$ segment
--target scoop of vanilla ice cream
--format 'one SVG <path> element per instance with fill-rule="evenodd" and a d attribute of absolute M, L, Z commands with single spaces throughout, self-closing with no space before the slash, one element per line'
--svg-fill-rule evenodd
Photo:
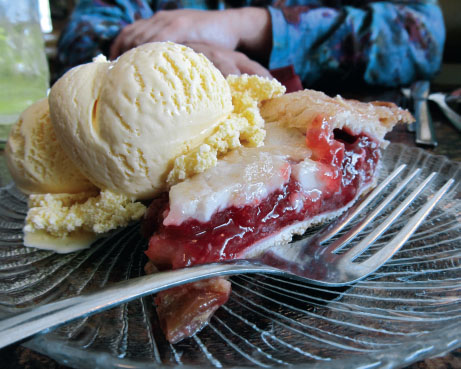
<path fill-rule="evenodd" d="M 89 190 L 95 187 L 77 168 L 61 147 L 56 136 L 50 120 L 48 98 L 36 102 L 23 112 L 11 130 L 5 150 L 8 168 L 17 186 L 25 193 L 75 193 Z"/>
<path fill-rule="evenodd" d="M 79 165 L 82 172 L 97 186 L 140 199 L 152 198 L 166 188 L 166 179 L 176 157 L 198 147 L 231 112 L 233 108 L 229 85 L 216 67 L 204 56 L 184 46 L 172 43 L 147 43 L 127 52 L 113 63 L 99 57 L 94 62 L 76 67 L 68 72 L 53 85 L 50 95 L 51 117 L 57 135 L 68 154 Z"/>
<path fill-rule="evenodd" d="M 234 109 L 232 113 L 216 128 L 214 133 L 195 149 L 177 157 L 174 162 L 174 166 L 168 175 L 167 182 L 172 185 L 215 166 L 218 162 L 218 158 L 241 146 L 256 147 L 263 145 L 265 136 L 264 121 L 259 110 L 259 104 L 264 100 L 285 94 L 285 87 L 276 80 L 252 75 L 243 74 L 238 76 L 230 75 L 227 79 L 231 92 Z"/>

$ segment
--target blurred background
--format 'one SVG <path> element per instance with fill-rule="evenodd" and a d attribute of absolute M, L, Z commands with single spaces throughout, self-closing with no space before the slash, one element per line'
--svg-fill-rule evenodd
<path fill-rule="evenodd" d="M 50 68 L 50 80 L 53 81 L 56 79 L 56 67 L 57 45 L 58 40 L 61 32 L 71 14 L 72 11 L 78 0 L 38 0 L 36 1 L 48 2 L 49 9 L 49 13 L 52 29 L 44 32 L 45 48 Z M 47 18 L 47 13 L 42 13 L 41 16 Z"/>
<path fill-rule="evenodd" d="M 444 54 L 444 60 L 442 68 L 434 83 L 438 84 L 459 87 L 461 84 L 461 1 L 457 0 L 439 0 L 444 16 L 447 32 Z"/>
<path fill-rule="evenodd" d="M 434 84 L 441 85 L 446 85 L 448 89 L 454 87 L 461 85 L 461 0 L 439 0 L 445 19 L 447 31 L 446 47 L 444 53 L 444 63 L 441 71 L 434 82 Z M 57 42 L 60 33 L 78 0 L 38 0 L 36 1 L 49 2 L 50 14 L 52 26 L 52 30 L 44 33 L 44 37 L 46 45 L 46 52 L 49 60 L 51 81 L 55 81 L 56 75 L 55 63 Z"/>

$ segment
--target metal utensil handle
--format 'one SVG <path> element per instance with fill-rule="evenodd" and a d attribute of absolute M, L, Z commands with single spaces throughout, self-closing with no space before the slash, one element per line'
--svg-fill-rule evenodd
<path fill-rule="evenodd" d="M 415 116 L 417 124 L 416 125 L 416 143 L 422 145 L 437 146 L 437 141 L 434 130 L 432 120 L 429 109 L 426 99 L 415 100 Z"/>
<path fill-rule="evenodd" d="M 248 273 L 265 273 L 278 274 L 283 272 L 278 269 L 262 265 L 256 265 L 241 260 L 227 263 L 221 263 L 201 265 L 183 269 L 152 274 L 124 281 L 95 292 L 74 297 L 44 305 L 32 310 L 4 320 L 0 322 L 0 348 L 19 341 L 39 333 L 46 333 L 64 324 L 83 317 L 89 316 L 146 295 L 155 293 L 165 289 L 203 279 L 225 275 Z"/>

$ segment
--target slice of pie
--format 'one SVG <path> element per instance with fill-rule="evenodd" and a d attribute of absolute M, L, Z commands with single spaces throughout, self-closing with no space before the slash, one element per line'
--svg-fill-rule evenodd
<path fill-rule="evenodd" d="M 344 99 L 340 97 L 331 98 L 321 92 L 305 90 L 265 101 L 260 105 L 261 114 L 266 122 L 266 138 L 263 146 L 256 148 L 241 147 L 223 157 L 216 166 L 171 187 L 169 193 L 155 200 L 146 213 L 144 228 L 150 239 L 146 254 L 150 261 L 146 268 L 172 269 L 218 261 L 255 256 L 270 248 L 286 244 L 297 234 L 303 234 L 310 225 L 328 220 L 337 216 L 354 203 L 361 194 L 374 185 L 379 166 L 380 148 L 387 144 L 383 137 L 397 122 L 412 122 L 411 114 L 391 103 L 376 102 L 366 103 Z M 193 334 L 204 326 L 217 308 L 227 301 L 230 291 L 230 283 L 221 277 L 194 283 L 159 293 L 156 298 L 157 310 L 161 324 L 168 340 L 174 343 Z"/>

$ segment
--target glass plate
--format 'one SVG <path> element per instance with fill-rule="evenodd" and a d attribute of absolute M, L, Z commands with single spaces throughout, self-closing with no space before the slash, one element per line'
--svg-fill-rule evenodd
<path fill-rule="evenodd" d="M 278 367 L 290 365 L 303 368 L 374 367 L 398 367 L 451 350 L 461 345 L 461 233 L 460 164 L 415 148 L 392 143 L 383 154 L 382 178 L 403 162 L 410 168 L 421 167 L 425 175 L 434 171 L 440 173 L 417 201 L 421 205 L 447 178 L 454 177 L 456 181 L 449 194 L 436 208 L 400 252 L 374 274 L 349 288 L 329 289 L 311 286 L 272 276 L 237 276 L 232 278 L 233 289 L 229 302 L 218 310 L 208 326 L 194 337 L 173 345 L 166 342 L 158 327 L 152 296 L 136 300 L 102 313 L 81 319 L 26 342 L 27 346 L 72 367 L 83 368 L 188 366 L 193 367 Z M 70 254 L 63 254 L 23 247 L 21 230 L 26 212 L 26 198 L 12 184 L 0 190 L 0 314 L 7 316 L 53 300 L 98 289 L 107 284 L 143 274 L 145 241 L 139 235 L 138 225 L 133 225 L 99 241 L 90 249 Z M 414 211 L 413 206 L 398 221 L 403 224 Z M 377 244 L 385 242 L 389 235 L 384 235 Z"/>

